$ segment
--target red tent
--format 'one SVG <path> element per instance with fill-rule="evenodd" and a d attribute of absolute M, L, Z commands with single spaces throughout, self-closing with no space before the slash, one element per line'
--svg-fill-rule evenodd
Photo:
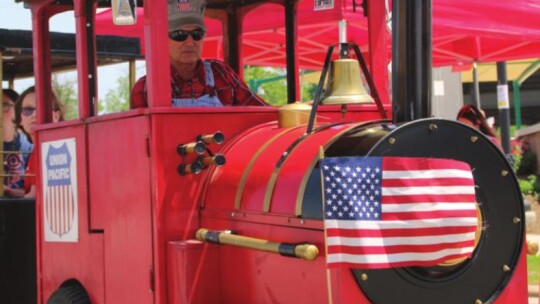
<path fill-rule="evenodd" d="M 450 66 L 468 68 L 471 62 L 476 61 L 482 62 L 501 61 L 526 58 L 535 58 L 540 56 L 540 1 L 534 0 L 492 1 L 480 0 L 433 0 L 433 66 Z M 363 9 L 359 5 L 353 10 L 353 0 L 345 0 L 325 1 L 333 4 L 333 8 L 314 10 L 316 0 L 305 0 L 300 2 L 298 9 L 298 47 L 299 63 L 301 68 L 319 70 L 322 66 L 327 47 L 338 42 L 338 20 L 346 20 L 348 24 L 347 34 L 348 40 L 356 42 L 363 50 L 367 52 L 367 19 L 363 14 Z M 244 20 L 243 49 L 243 63 L 252 65 L 273 66 L 285 66 L 285 35 L 283 15 L 283 7 L 276 4 L 267 4 L 247 14 Z M 110 11 L 100 12 L 96 18 L 96 33 L 136 37 L 143 37 L 143 29 L 144 15 L 143 10 L 138 8 L 138 23 L 133 26 L 113 26 Z M 207 17 L 208 35 L 206 39 L 203 58 L 223 58 L 221 22 Z"/>

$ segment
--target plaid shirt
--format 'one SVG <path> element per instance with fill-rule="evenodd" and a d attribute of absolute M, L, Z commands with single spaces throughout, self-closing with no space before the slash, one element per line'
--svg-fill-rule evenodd
<path fill-rule="evenodd" d="M 250 105 L 261 106 L 268 105 L 262 99 L 253 93 L 232 69 L 221 62 L 216 60 L 207 60 L 210 62 L 214 77 L 215 87 L 213 88 L 206 85 L 205 71 L 201 60 L 198 62 L 194 76 L 190 81 L 183 80 L 177 72 L 171 67 L 171 88 L 172 98 L 179 98 L 186 99 L 197 98 L 206 94 L 217 94 L 219 99 L 224 106 L 237 105 Z M 146 76 L 143 76 L 137 81 L 132 90 L 130 104 L 130 108 L 148 107 L 147 99 Z"/>

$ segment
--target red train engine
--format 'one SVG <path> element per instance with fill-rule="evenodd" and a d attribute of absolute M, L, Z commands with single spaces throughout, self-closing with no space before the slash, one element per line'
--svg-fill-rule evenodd
<path fill-rule="evenodd" d="M 168 62 L 160 46 L 166 43 L 165 31 L 166 24 L 157 21 L 166 14 L 165 2 L 145 1 L 147 38 L 148 86 L 149 108 L 99 116 L 94 115 L 94 72 L 91 23 L 99 1 L 27 1 L 34 18 L 34 44 L 39 45 L 47 34 L 42 22 L 56 12 L 74 8 L 77 26 L 80 119 L 49 125 L 48 106 L 43 97 L 50 88 L 49 66 L 43 49 L 36 49 L 35 68 L 44 72 L 36 76 L 39 123 L 37 152 L 41 161 L 37 202 L 38 256 L 38 303 L 379 303 L 504 303 L 527 300 L 526 261 L 524 257 L 524 217 L 522 198 L 512 169 L 499 149 L 477 131 L 456 122 L 439 119 L 424 119 L 398 124 L 386 119 L 389 109 L 380 102 L 341 106 L 336 105 L 318 106 L 320 91 L 311 110 L 293 103 L 280 109 L 269 107 L 233 107 L 216 109 L 171 108 L 167 74 Z M 409 267 L 380 270 L 352 269 L 327 269 L 322 209 L 322 194 L 319 164 L 321 149 L 325 156 L 392 156 L 445 158 L 463 161 L 471 165 L 475 182 L 479 228 L 473 258 L 427 267 Z M 219 9 L 241 9 L 243 3 L 232 1 L 209 1 L 210 8 Z M 377 92 L 369 79 L 372 94 Z M 326 78 L 328 62 L 321 78 Z"/>

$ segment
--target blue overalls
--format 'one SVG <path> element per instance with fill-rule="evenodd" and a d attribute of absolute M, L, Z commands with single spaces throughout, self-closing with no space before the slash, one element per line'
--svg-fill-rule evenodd
<path fill-rule="evenodd" d="M 223 105 L 218 98 L 216 93 L 212 96 L 206 94 L 198 98 L 190 98 L 186 99 L 178 98 L 172 98 L 172 106 L 175 107 L 223 107 Z M 205 71 L 205 80 L 207 87 L 209 87 L 213 90 L 215 85 L 214 80 L 214 76 L 212 71 L 210 62 L 204 61 L 202 61 Z"/>

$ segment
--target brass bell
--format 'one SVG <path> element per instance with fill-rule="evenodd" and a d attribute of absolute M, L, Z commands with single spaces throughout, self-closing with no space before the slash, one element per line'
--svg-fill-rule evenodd
<path fill-rule="evenodd" d="M 320 103 L 329 105 L 334 104 L 349 104 L 370 103 L 374 103 L 373 99 L 366 91 L 360 78 L 359 62 L 354 59 L 339 59 L 331 62 L 331 72 L 328 78 L 325 95 Z"/>

